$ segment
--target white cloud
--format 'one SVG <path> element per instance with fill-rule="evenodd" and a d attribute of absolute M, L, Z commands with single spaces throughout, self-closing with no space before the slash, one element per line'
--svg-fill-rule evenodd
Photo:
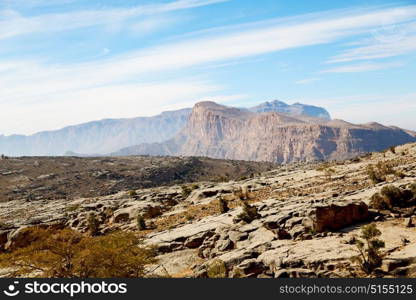
<path fill-rule="evenodd" d="M 60 124 L 76 123 L 97 118 L 112 116 L 141 115 L 162 110 L 167 105 L 174 105 L 214 94 L 223 94 L 222 87 L 203 84 L 197 81 L 175 80 L 175 87 L 165 89 L 167 82 L 145 83 L 149 76 L 153 78 L 168 71 L 176 70 L 216 63 L 222 63 L 287 49 L 333 42 L 362 33 L 371 32 L 379 23 L 380 19 L 390 20 L 389 16 L 394 14 L 395 18 L 391 22 L 403 22 L 416 17 L 416 6 L 408 6 L 397 9 L 384 9 L 361 12 L 335 12 L 294 18 L 283 23 L 278 20 L 263 23 L 247 24 L 222 31 L 213 31 L 194 36 L 186 40 L 173 42 L 112 57 L 106 56 L 87 63 L 67 64 L 49 64 L 44 61 L 0 61 L 0 105 L 7 107 L 0 112 L 1 123 L 0 132 L 32 132 L 39 129 L 56 128 Z M 138 12 L 119 10 L 103 16 L 101 12 L 77 12 L 72 25 L 62 24 L 61 16 L 56 16 L 44 24 L 45 19 L 35 21 L 31 26 L 32 18 L 24 19 L 31 30 L 44 30 L 54 23 L 62 30 L 67 26 L 89 26 L 98 22 L 108 22 L 112 18 L 124 18 Z M 219 2 L 214 0 L 175 1 L 166 6 L 148 6 L 145 11 L 165 11 Z M 14 28 L 5 29 L 0 26 L 0 36 L 12 32 Z M 15 35 L 25 26 L 18 22 Z M 157 88 L 148 88 L 149 84 Z"/>
<path fill-rule="evenodd" d="M 305 79 L 299 80 L 294 83 L 300 85 L 306 84 L 309 84 L 320 80 L 320 78 L 307 78 Z"/>
<path fill-rule="evenodd" d="M 400 62 L 386 63 L 374 63 L 368 62 L 366 63 L 354 64 L 337 67 L 328 69 L 321 71 L 321 73 L 348 73 L 363 72 L 374 71 L 393 68 L 397 68 L 403 66 L 404 64 Z"/>
<path fill-rule="evenodd" d="M 376 25 L 380 18 L 388 16 L 391 10 L 382 10 L 364 14 L 342 17 L 332 16 L 328 19 L 317 18 L 311 21 L 288 26 L 280 25 L 262 28 L 249 29 L 217 36 L 201 37 L 186 41 L 163 45 L 109 58 L 88 63 L 72 65 L 47 65 L 36 62 L 27 62 L 23 68 L 18 63 L 19 67 L 2 77 L 0 84 L 2 100 L 6 100 L 10 97 L 19 98 L 32 95 L 54 93 L 123 81 L 138 79 L 145 74 L 192 67 L 193 66 L 242 58 L 292 48 L 331 42 L 364 30 L 371 30 L 371 26 Z M 416 6 L 401 9 L 403 20 L 416 16 Z M 397 10 L 393 10 L 395 14 L 397 18 Z"/>
<path fill-rule="evenodd" d="M 57 32 L 101 25 L 116 24 L 123 21 L 141 16 L 145 16 L 161 14 L 170 12 L 198 7 L 227 1 L 229 0 L 177 0 L 177 1 L 161 4 L 157 4 L 138 6 L 130 8 L 115 8 L 103 10 L 89 10 L 40 15 L 36 16 L 26 17 L 13 10 L 6 10 L 0 11 L 0 39 L 4 39 L 21 35 L 28 34 L 51 32 Z"/>
<path fill-rule="evenodd" d="M 355 43 L 358 47 L 345 50 L 339 54 L 330 58 L 326 63 L 333 63 L 348 62 L 360 60 L 366 60 L 386 58 L 402 55 L 416 51 L 416 23 L 413 22 L 399 25 L 386 26 L 372 30 L 372 37 Z M 354 46 L 354 43 L 349 45 Z"/>

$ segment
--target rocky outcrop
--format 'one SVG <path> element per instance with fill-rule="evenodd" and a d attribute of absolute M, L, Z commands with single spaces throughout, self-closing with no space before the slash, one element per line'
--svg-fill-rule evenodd
<path fill-rule="evenodd" d="M 266 161 L 278 163 L 288 163 L 296 161 L 307 161 L 345 159 L 363 153 L 374 151 L 380 151 L 392 146 L 416 141 L 415 137 L 402 129 L 384 126 L 374 123 L 362 125 L 356 125 L 337 120 L 329 120 L 300 115 L 290 115 L 273 112 L 256 113 L 241 109 L 219 105 L 213 102 L 202 102 L 195 105 L 191 115 L 185 127 L 175 138 L 161 144 L 146 144 L 122 150 L 118 153 L 164 155 L 205 156 L 209 157 L 258 161 Z"/>
<path fill-rule="evenodd" d="M 368 206 L 362 202 L 358 204 L 351 203 L 347 205 L 332 205 L 324 207 L 317 207 L 315 212 L 314 229 L 318 232 L 331 231 L 335 231 L 359 222 L 367 221 L 369 217 Z"/>

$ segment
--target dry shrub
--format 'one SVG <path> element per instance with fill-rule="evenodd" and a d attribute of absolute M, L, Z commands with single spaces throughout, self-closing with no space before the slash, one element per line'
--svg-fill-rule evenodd
<path fill-rule="evenodd" d="M 219 209 L 221 214 L 227 213 L 229 210 L 228 204 L 227 201 L 222 198 L 220 198 L 219 201 Z"/>
<path fill-rule="evenodd" d="M 236 220 L 241 220 L 247 223 L 251 223 L 253 220 L 258 219 L 261 217 L 258 212 L 257 208 L 254 206 L 252 206 L 245 202 L 243 202 L 243 211 L 238 215 Z"/>
<path fill-rule="evenodd" d="M 208 278 L 227 278 L 228 276 L 228 274 L 226 266 L 224 262 L 225 261 L 223 261 L 219 259 L 216 259 L 210 263 L 207 267 L 207 272 Z"/>
<path fill-rule="evenodd" d="M 369 165 L 367 168 L 367 174 L 372 182 L 375 184 L 380 183 L 386 181 L 386 176 L 391 174 L 396 175 L 396 171 L 393 169 L 392 165 L 386 162 L 379 161 L 376 165 Z"/>
<path fill-rule="evenodd" d="M 416 195 L 410 190 L 403 190 L 399 188 L 392 185 L 384 186 L 379 193 L 375 193 L 371 198 L 370 207 L 377 209 L 391 209 L 395 207 L 405 207 L 410 203 L 409 201 L 413 199 Z"/>
<path fill-rule="evenodd" d="M 139 246 L 139 239 L 133 233 L 118 232 L 98 237 L 88 237 L 69 229 L 53 231 L 49 229 L 33 228 L 31 235 L 32 242 L 27 246 L 5 254 L 0 255 L 0 266 L 14 269 L 13 276 L 56 278 L 72 278 L 76 277 L 87 278 L 117 278 L 142 277 L 145 273 L 145 266 L 155 262 L 155 254 L 153 249 Z"/>

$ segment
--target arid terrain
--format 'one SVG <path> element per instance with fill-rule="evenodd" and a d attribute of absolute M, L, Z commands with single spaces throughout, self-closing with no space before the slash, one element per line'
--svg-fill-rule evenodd
<path fill-rule="evenodd" d="M 170 185 L 200 181 L 220 181 L 252 176 L 257 173 L 269 170 L 275 166 L 271 163 L 261 163 L 242 161 L 221 160 L 198 157 L 181 158 L 177 157 L 162 157 L 133 156 L 129 157 L 89 158 L 67 157 L 25 157 L 15 158 L 11 157 L 0 161 L 0 202 L 19 199 L 27 201 L 57 199 L 71 199 L 82 197 L 93 197 L 113 194 L 121 191 L 165 185 Z"/>
<path fill-rule="evenodd" d="M 28 244 L 26 232 L 28 227 L 50 226 L 67 227 L 88 234 L 88 217 L 93 214 L 98 223 L 98 235 L 105 235 L 119 230 L 132 232 L 140 236 L 144 245 L 152 245 L 157 251 L 158 262 L 148 267 L 149 271 L 146 276 L 193 277 L 255 277 L 259 278 L 290 277 L 416 277 L 416 216 L 416 144 L 406 144 L 381 153 L 374 153 L 349 160 L 336 162 L 293 164 L 272 167 L 265 164 L 199 159 L 197 171 L 186 173 L 179 181 L 162 179 L 152 186 L 140 185 L 146 180 L 137 178 L 137 186 L 119 183 L 118 189 L 106 189 L 106 185 L 112 186 L 120 176 L 115 174 L 141 173 L 143 160 L 163 163 L 163 158 L 44 158 L 18 158 L 0 161 L 3 200 L 0 204 L 0 249 L 11 251 Z M 379 250 L 382 261 L 379 267 L 367 273 L 351 259 L 358 254 L 356 241 L 363 227 L 373 222 L 381 232 L 380 238 L 386 245 Z M 10 178 L 21 179 L 20 188 L 37 196 L 30 200 L 21 193 L 13 199 Z M 31 187 L 29 178 L 40 178 L 35 180 L 54 180 L 45 191 Z M 212 176 L 227 173 L 233 180 L 213 181 Z M 51 169 L 52 160 L 60 160 L 61 168 Z M 86 185 L 98 190 L 90 197 L 86 191 Z M 58 193 L 47 192 L 61 189 L 69 191 L 61 198 Z M 384 190 L 398 190 L 387 198 Z M 2 269 L 1 276 L 9 276 L 10 269 Z M 102 172 L 101 180 L 94 177 L 92 172 Z M 179 158 L 168 161 L 174 165 L 184 160 Z M 217 169 L 209 171 L 214 161 Z M 38 186 L 46 186 L 44 181 L 39 181 Z M 77 185 L 80 193 L 75 193 Z M 29 169 L 36 163 L 37 167 Z"/>

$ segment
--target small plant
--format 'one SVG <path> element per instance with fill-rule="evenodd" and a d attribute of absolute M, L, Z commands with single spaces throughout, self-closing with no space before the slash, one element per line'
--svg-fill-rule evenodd
<path fill-rule="evenodd" d="M 186 198 L 192 193 L 192 189 L 190 187 L 186 186 L 182 186 L 182 195 L 185 199 Z"/>
<path fill-rule="evenodd" d="M 227 201 L 222 198 L 220 198 L 219 201 L 219 209 L 221 213 L 222 214 L 226 213 L 230 210 L 229 209 Z"/>
<path fill-rule="evenodd" d="M 394 154 L 396 154 L 396 147 L 395 146 L 391 146 L 389 149 L 390 152 Z"/>
<path fill-rule="evenodd" d="M 217 259 L 216 259 L 210 263 L 207 268 L 207 272 L 208 278 L 227 278 L 227 269 L 225 264 L 224 261 Z"/>
<path fill-rule="evenodd" d="M 137 226 L 140 231 L 145 230 L 147 229 L 144 217 L 140 214 L 137 217 L 136 222 L 137 220 Z"/>
<path fill-rule="evenodd" d="M 100 223 L 97 217 L 94 213 L 90 213 L 87 220 L 88 227 L 89 233 L 92 235 L 90 236 L 95 236 L 99 234 L 99 229 Z"/>
<path fill-rule="evenodd" d="M 65 212 L 72 212 L 78 210 L 80 208 L 80 204 L 73 204 L 75 205 L 69 205 L 68 208 L 67 206 L 65 210 L 67 211 Z"/>
<path fill-rule="evenodd" d="M 245 202 L 243 202 L 243 212 L 238 215 L 237 218 L 247 223 L 251 223 L 252 221 L 261 217 L 258 213 L 257 208 L 254 206 L 252 206 Z"/>
<path fill-rule="evenodd" d="M 335 172 L 335 170 L 331 168 L 326 168 L 324 171 L 326 179 L 329 181 L 332 179 L 332 176 Z"/>
<path fill-rule="evenodd" d="M 137 194 L 135 190 L 131 190 L 128 192 L 128 196 L 131 198 L 136 198 L 137 196 Z"/>
<path fill-rule="evenodd" d="M 380 253 L 380 249 L 385 247 L 385 243 L 378 238 L 381 234 L 380 229 L 379 231 L 374 223 L 367 225 L 362 228 L 360 237 L 362 240 L 356 238 L 355 243 L 356 247 L 359 254 L 352 259 L 353 261 L 358 263 L 360 267 L 365 273 L 370 274 L 372 273 L 374 269 L 380 266 L 382 262 L 382 259 Z"/>
<path fill-rule="evenodd" d="M 191 188 L 192 191 L 198 189 L 199 187 L 199 185 L 197 184 L 192 184 L 190 188 Z"/>
<path fill-rule="evenodd" d="M 243 278 L 245 277 L 245 273 L 239 268 L 238 267 L 234 267 L 230 276 L 232 278 Z"/>
<path fill-rule="evenodd" d="M 191 221 L 195 219 L 195 218 L 192 214 L 188 213 L 186 213 L 185 218 L 189 221 Z"/>

